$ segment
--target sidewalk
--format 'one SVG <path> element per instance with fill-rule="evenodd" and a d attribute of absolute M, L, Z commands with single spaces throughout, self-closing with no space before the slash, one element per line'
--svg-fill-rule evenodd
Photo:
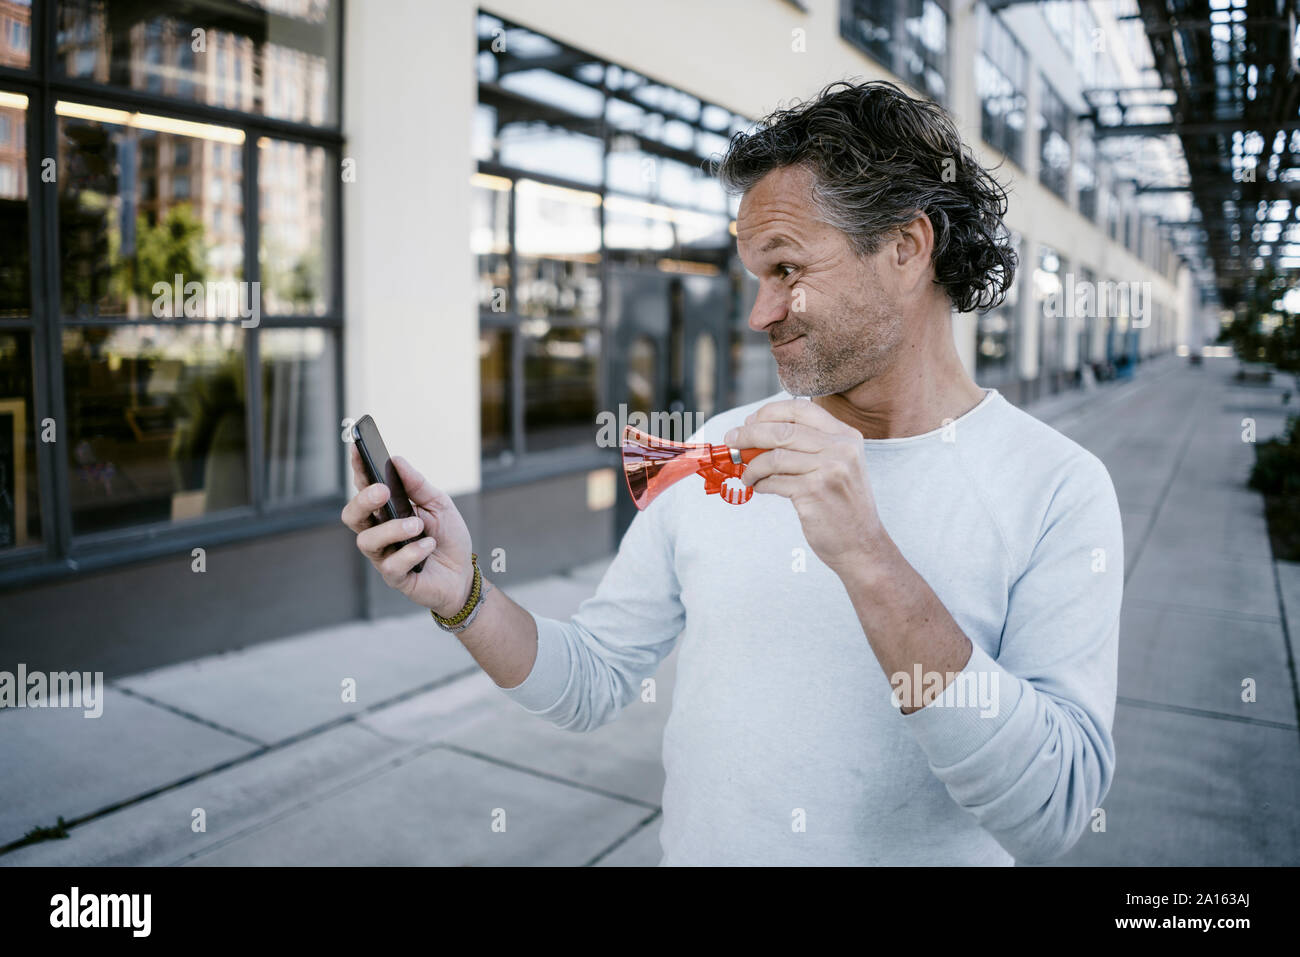
<path fill-rule="evenodd" d="M 0 846 L 64 817 L 71 835 L 0 854 L 0 864 L 442 864 L 655 865 L 659 861 L 660 736 L 670 708 L 676 654 L 658 672 L 656 702 L 634 701 L 618 719 L 590 734 L 565 733 L 525 713 L 500 693 L 454 639 L 434 630 L 424 612 L 397 619 L 353 623 L 110 682 L 101 719 L 85 720 L 78 709 L 0 712 Z M 1282 427 L 1281 388 L 1239 386 L 1231 380 L 1235 360 L 1207 360 L 1199 370 L 1172 359 L 1144 367 L 1136 380 L 1048 400 L 1031 410 L 1101 456 L 1116 483 L 1125 525 L 1126 590 L 1116 719 L 1117 777 L 1105 803 L 1106 832 L 1086 834 L 1061 864 L 1300 864 L 1300 729 L 1287 640 L 1300 636 L 1300 566 L 1272 562 L 1260 497 L 1244 487 L 1254 451 L 1240 439 L 1242 417 L 1254 417 L 1261 440 Z M 607 562 L 510 588 L 512 599 L 544 616 L 567 618 L 595 588 Z M 1242 679 L 1255 679 L 1257 701 L 1241 702 Z M 357 702 L 341 701 L 344 680 L 355 680 Z"/>

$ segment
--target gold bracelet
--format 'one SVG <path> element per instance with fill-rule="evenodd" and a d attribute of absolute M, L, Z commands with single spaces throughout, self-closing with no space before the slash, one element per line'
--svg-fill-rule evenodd
<path fill-rule="evenodd" d="M 463 623 L 468 624 L 467 620 L 475 610 L 483 594 L 481 572 L 477 564 L 477 555 L 472 552 L 472 564 L 474 571 L 472 587 L 465 604 L 454 616 L 447 618 L 439 615 L 430 607 L 430 612 L 436 623 L 445 630 L 452 630 Z"/>

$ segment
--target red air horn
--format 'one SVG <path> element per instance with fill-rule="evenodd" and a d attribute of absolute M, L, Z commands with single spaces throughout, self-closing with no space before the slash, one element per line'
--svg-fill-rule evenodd
<path fill-rule="evenodd" d="M 622 460 L 627 485 L 637 508 L 645 509 L 653 499 L 674 483 L 691 474 L 699 474 L 705 479 L 705 494 L 719 494 L 728 504 L 743 505 L 752 497 L 754 489 L 740 481 L 747 464 L 765 450 L 760 448 L 737 450 L 724 445 L 682 443 L 658 438 L 627 425 L 624 430 L 622 440 Z"/>

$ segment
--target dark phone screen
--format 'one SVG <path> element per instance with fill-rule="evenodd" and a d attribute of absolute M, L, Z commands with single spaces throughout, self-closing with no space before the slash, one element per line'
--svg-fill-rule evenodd
<path fill-rule="evenodd" d="M 390 503 L 397 518 L 407 518 L 414 514 L 403 485 L 373 419 L 368 414 L 354 423 L 354 436 L 364 465 L 372 482 L 382 482 L 390 489 Z"/>

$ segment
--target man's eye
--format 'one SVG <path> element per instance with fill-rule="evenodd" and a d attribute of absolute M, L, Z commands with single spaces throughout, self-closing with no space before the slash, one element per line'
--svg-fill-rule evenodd
<path fill-rule="evenodd" d="M 788 264 L 781 264 L 776 267 L 776 270 L 782 279 L 788 278 L 798 267 Z"/>

